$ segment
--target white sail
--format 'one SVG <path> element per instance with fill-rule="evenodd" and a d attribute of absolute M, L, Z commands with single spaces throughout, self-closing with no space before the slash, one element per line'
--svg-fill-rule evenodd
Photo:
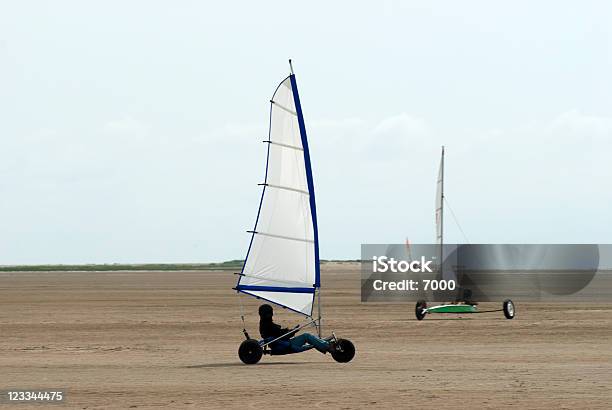
<path fill-rule="evenodd" d="M 312 316 L 315 289 L 319 287 L 319 262 L 315 204 L 309 153 L 302 113 L 293 73 L 278 86 L 271 101 L 270 125 L 266 173 L 259 211 L 251 242 L 236 290 L 277 304 L 308 316 Z"/>

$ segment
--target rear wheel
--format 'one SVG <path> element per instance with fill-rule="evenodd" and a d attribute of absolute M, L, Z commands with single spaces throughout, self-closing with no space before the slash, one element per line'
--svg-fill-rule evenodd
<path fill-rule="evenodd" d="M 513 319 L 515 315 L 515 306 L 513 302 L 509 299 L 508 299 L 503 302 L 503 308 L 504 316 L 508 319 Z"/>
<path fill-rule="evenodd" d="M 426 314 L 425 310 L 427 309 L 427 304 L 425 300 L 420 300 L 416 303 L 415 310 L 415 314 L 418 321 L 423 320 Z"/>
<path fill-rule="evenodd" d="M 242 342 L 239 348 L 238 353 L 240 359 L 243 363 L 248 364 L 254 364 L 258 363 L 261 358 L 263 354 L 263 350 L 261 346 L 257 340 L 253 339 L 249 339 Z"/>
<path fill-rule="evenodd" d="M 346 363 L 351 361 L 355 355 L 355 348 L 352 342 L 346 339 L 339 339 L 334 343 L 334 347 L 331 351 L 331 354 L 335 361 L 342 363 Z"/>

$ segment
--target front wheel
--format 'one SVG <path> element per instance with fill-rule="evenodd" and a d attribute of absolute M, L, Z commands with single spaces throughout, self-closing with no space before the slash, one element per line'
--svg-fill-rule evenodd
<path fill-rule="evenodd" d="M 503 308 L 504 316 L 508 319 L 513 319 L 515 316 L 515 306 L 513 302 L 509 299 L 508 299 L 503 302 Z"/>
<path fill-rule="evenodd" d="M 347 339 L 338 339 L 334 344 L 331 354 L 334 360 L 340 363 L 346 363 L 351 361 L 355 355 L 355 348 L 352 342 Z"/>
<path fill-rule="evenodd" d="M 419 321 L 424 319 L 426 314 L 427 304 L 425 300 L 420 300 L 416 303 L 415 310 L 415 315 L 417 319 Z"/>
<path fill-rule="evenodd" d="M 243 363 L 248 364 L 254 364 L 258 363 L 261 358 L 263 354 L 263 350 L 261 346 L 257 340 L 253 339 L 249 339 L 242 342 L 239 348 L 238 353 L 240 359 Z"/>

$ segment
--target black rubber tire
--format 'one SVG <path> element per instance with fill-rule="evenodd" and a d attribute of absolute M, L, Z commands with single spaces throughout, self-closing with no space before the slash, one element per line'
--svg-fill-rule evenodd
<path fill-rule="evenodd" d="M 334 348 L 331 352 L 332 358 L 337 362 L 341 363 L 345 363 L 349 362 L 354 358 L 355 354 L 355 348 L 353 344 L 350 340 L 346 339 L 338 339 L 334 344 Z"/>
<path fill-rule="evenodd" d="M 415 315 L 418 321 L 425 319 L 426 312 L 423 311 L 427 308 L 427 302 L 424 300 L 420 300 L 416 302 L 415 311 Z"/>
<path fill-rule="evenodd" d="M 249 339 L 242 342 L 238 350 L 239 357 L 242 362 L 249 365 L 258 363 L 263 355 L 263 350 L 261 346 L 257 340 L 253 339 Z"/>
<path fill-rule="evenodd" d="M 504 315 L 507 319 L 511 319 L 515 318 L 516 308 L 513 302 L 509 299 L 508 299 L 503 302 L 503 309 Z"/>

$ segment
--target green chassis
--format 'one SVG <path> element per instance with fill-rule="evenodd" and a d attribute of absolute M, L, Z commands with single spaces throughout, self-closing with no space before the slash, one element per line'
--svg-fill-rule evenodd
<path fill-rule="evenodd" d="M 417 320 L 423 320 L 428 313 L 463 314 L 472 314 L 494 312 L 502 311 L 507 319 L 512 319 L 515 317 L 516 307 L 510 299 L 506 299 L 502 305 L 502 309 L 483 310 L 479 311 L 475 305 L 469 304 L 449 304 L 427 307 L 426 301 L 422 300 L 418 301 L 415 310 Z"/>
<path fill-rule="evenodd" d="M 446 305 L 441 305 L 429 307 L 423 310 L 423 313 L 477 313 L 477 307 L 473 305 L 459 304 L 448 304 Z"/>

